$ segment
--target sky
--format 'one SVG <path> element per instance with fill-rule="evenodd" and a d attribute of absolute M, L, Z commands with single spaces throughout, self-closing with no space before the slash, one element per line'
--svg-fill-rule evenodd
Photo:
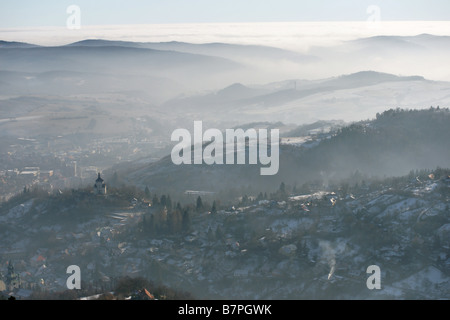
<path fill-rule="evenodd" d="M 380 19 L 384 21 L 403 21 L 411 20 L 434 21 L 448 21 L 450 17 L 450 1 L 446 0 L 295 0 L 94 0 L 0 0 L 0 28 L 40 27 L 49 26 L 65 26 L 68 17 L 67 8 L 71 5 L 77 5 L 80 9 L 83 26 L 104 25 L 198 23 L 261 22 L 341 21 L 366 21 L 374 11 L 368 12 L 368 8 L 378 7 Z"/>

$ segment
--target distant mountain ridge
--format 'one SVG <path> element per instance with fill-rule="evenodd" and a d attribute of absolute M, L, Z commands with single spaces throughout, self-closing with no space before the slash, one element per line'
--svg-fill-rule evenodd
<path fill-rule="evenodd" d="M 234 59 L 245 58 L 249 59 L 256 58 L 273 58 L 277 59 L 282 58 L 297 61 L 317 61 L 317 57 L 312 56 L 284 49 L 269 46 L 259 45 L 230 44 L 228 43 L 191 43 L 175 41 L 165 42 L 140 42 L 118 41 L 99 39 L 88 39 L 66 45 L 71 47 L 82 46 L 100 47 L 105 46 L 115 46 L 141 48 L 151 49 L 165 51 L 173 51 L 196 54 L 200 54 L 224 57 L 229 58 L 233 57 Z"/>
<path fill-rule="evenodd" d="M 198 108 L 206 108 L 210 110 L 216 110 L 220 112 L 223 110 L 236 110 L 243 111 L 250 106 L 260 106 L 264 108 L 282 106 L 285 104 L 317 94 L 339 90 L 352 89 L 392 82 L 427 81 L 424 77 L 418 76 L 401 76 L 373 71 L 362 71 L 355 73 L 321 80 L 311 81 L 303 81 L 297 86 L 298 80 L 291 80 L 291 87 L 285 86 L 276 89 L 268 87 L 258 86 L 249 87 L 238 83 L 229 86 L 216 92 L 196 95 L 188 97 L 182 97 L 170 100 L 165 103 L 165 107 L 173 110 L 186 109 L 187 107 Z"/>
<path fill-rule="evenodd" d="M 38 47 L 37 45 L 21 42 L 10 42 L 8 41 L 0 40 L 0 48 L 31 48 Z"/>

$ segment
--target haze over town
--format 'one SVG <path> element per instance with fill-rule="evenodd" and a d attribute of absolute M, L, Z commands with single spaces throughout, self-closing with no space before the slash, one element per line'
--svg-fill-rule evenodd
<path fill-rule="evenodd" d="M 68 1 L 48 1 L 40 6 L 33 1 L 22 0 L 23 10 L 17 4 L 1 4 L 0 23 L 0 296 L 27 299 L 98 299 L 232 298 L 241 299 L 446 299 L 450 290 L 450 169 L 450 69 L 447 62 L 450 49 L 450 23 L 443 14 L 449 3 L 437 0 L 427 7 L 417 1 L 362 3 L 324 1 L 321 5 L 282 0 L 276 8 L 274 1 L 222 2 L 216 7 L 208 1 L 149 3 L 79 1 L 74 10 Z M 246 132 L 279 132 L 279 145 L 268 146 L 275 169 L 269 176 L 261 175 L 259 162 L 246 161 L 256 149 L 245 139 L 230 156 L 244 159 L 239 165 L 214 163 L 190 157 L 191 143 L 183 146 L 184 163 L 171 156 L 177 141 L 171 137 L 177 129 L 193 133 L 192 146 L 194 157 L 214 145 L 214 157 L 224 141 L 209 144 L 194 133 L 199 122 L 218 137 L 228 129 Z M 67 290 L 65 269 L 70 265 L 80 266 L 84 290 Z M 368 290 L 366 268 L 371 265 L 380 265 L 383 290 Z"/>

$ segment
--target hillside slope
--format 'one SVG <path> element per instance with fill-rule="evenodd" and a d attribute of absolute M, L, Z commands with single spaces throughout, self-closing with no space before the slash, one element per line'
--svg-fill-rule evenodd
<path fill-rule="evenodd" d="M 450 166 L 450 113 L 448 109 L 411 110 L 390 110 L 378 115 L 377 119 L 357 123 L 332 132 L 309 136 L 302 145 L 281 144 L 279 172 L 273 176 L 260 176 L 260 165 L 173 165 L 170 155 L 156 162 L 141 167 L 137 164 L 125 166 L 120 173 L 126 181 L 143 187 L 148 186 L 152 188 L 180 192 L 187 190 L 206 190 L 218 192 L 229 189 L 239 190 L 246 187 L 254 192 L 272 190 L 282 182 L 299 185 L 313 181 L 320 183 L 346 178 L 356 172 L 368 176 L 400 176 L 406 174 L 411 170 Z"/>

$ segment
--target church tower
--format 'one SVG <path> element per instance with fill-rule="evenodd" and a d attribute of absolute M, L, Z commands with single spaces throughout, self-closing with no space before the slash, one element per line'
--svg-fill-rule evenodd
<path fill-rule="evenodd" d="M 20 288 L 21 284 L 20 277 L 20 275 L 16 273 L 15 274 L 14 267 L 11 261 L 9 261 L 8 264 L 8 273 L 6 277 L 6 285 L 10 286 L 9 287 L 9 290 L 13 290 L 17 288 Z"/>
<path fill-rule="evenodd" d="M 98 177 L 96 181 L 95 180 L 94 189 L 94 194 L 106 195 L 106 185 L 101 177 L 100 173 L 98 173 Z"/>

